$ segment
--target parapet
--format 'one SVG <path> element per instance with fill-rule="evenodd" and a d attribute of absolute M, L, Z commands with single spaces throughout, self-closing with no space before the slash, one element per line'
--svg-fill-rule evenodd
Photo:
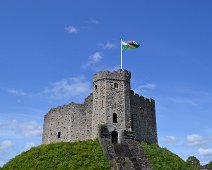
<path fill-rule="evenodd" d="M 129 71 L 120 69 L 116 71 L 110 72 L 111 71 L 107 71 L 101 72 L 101 71 L 95 74 L 93 78 L 93 82 L 100 80 L 107 79 L 120 80 L 130 82 L 131 74 Z"/>
<path fill-rule="evenodd" d="M 131 90 L 130 93 L 133 98 L 138 101 L 144 101 L 148 103 L 154 104 L 155 102 L 155 100 L 151 98 L 150 99 L 143 96 L 141 96 L 138 94 L 133 92 L 135 91 Z"/>

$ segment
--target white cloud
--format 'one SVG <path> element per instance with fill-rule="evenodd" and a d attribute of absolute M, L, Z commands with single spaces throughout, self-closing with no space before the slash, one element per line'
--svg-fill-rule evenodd
<path fill-rule="evenodd" d="M 197 103 L 191 99 L 183 97 L 169 97 L 168 99 L 173 102 L 181 104 L 187 104 L 195 106 L 197 105 Z"/>
<path fill-rule="evenodd" d="M 0 124 L 0 129 L 2 130 L 6 130 L 17 135 L 28 137 L 40 136 L 42 133 L 42 126 L 40 125 L 35 121 L 21 122 L 16 121 L 18 120 L 12 120 L 12 121 L 1 123 Z"/>
<path fill-rule="evenodd" d="M 13 146 L 15 144 L 10 140 L 5 140 L 1 142 L 0 143 L 0 148 L 1 150 L 9 148 Z"/>
<path fill-rule="evenodd" d="M 100 46 L 104 49 L 110 49 L 115 48 L 115 45 L 109 42 L 105 43 L 107 44 L 97 44 Z"/>
<path fill-rule="evenodd" d="M 20 133 L 21 134 L 27 137 L 38 136 L 40 136 L 42 133 L 42 126 L 38 125 L 38 123 L 34 121 L 31 121 L 27 122 L 21 123 L 18 125 Z"/>
<path fill-rule="evenodd" d="M 92 68 L 95 64 L 100 62 L 102 60 L 102 56 L 100 52 L 95 52 L 95 53 L 90 56 L 89 55 L 88 61 L 84 66 L 83 64 L 83 68 L 91 67 Z"/>
<path fill-rule="evenodd" d="M 24 147 L 25 150 L 28 150 L 35 146 L 36 145 L 32 142 L 27 142 Z"/>
<path fill-rule="evenodd" d="M 78 31 L 79 30 L 75 27 L 73 26 L 69 26 L 65 28 L 67 29 L 66 30 L 70 33 L 77 33 Z"/>
<path fill-rule="evenodd" d="M 140 88 L 143 89 L 148 89 L 152 90 L 156 88 L 156 84 L 152 83 L 148 83 L 148 84 L 141 85 Z"/>
<path fill-rule="evenodd" d="M 176 141 L 176 137 L 172 136 L 165 136 L 161 141 L 162 143 L 171 144 L 175 144 L 177 140 Z"/>
<path fill-rule="evenodd" d="M 208 149 L 200 148 L 199 147 L 198 151 L 200 155 L 205 156 L 212 156 L 212 148 L 206 148 Z"/>
<path fill-rule="evenodd" d="M 85 78 L 82 76 L 78 77 L 73 77 L 62 80 L 54 83 L 49 87 L 44 90 L 44 94 L 52 98 L 57 99 L 68 99 L 72 97 L 84 94 L 88 94 L 90 91 L 90 84 L 87 80 L 86 82 Z M 99 60 L 98 57 L 93 60 Z"/>
<path fill-rule="evenodd" d="M 156 84 L 152 83 L 149 83 L 141 85 L 134 89 L 135 93 L 141 94 L 142 90 L 143 92 L 149 90 L 153 90 L 158 86 Z"/>
<path fill-rule="evenodd" d="M 73 77 L 61 80 L 53 83 L 48 87 L 46 87 L 43 91 L 36 93 L 27 93 L 21 90 L 7 89 L 7 93 L 8 92 L 18 96 L 23 95 L 21 96 L 34 97 L 38 96 L 42 97 L 46 97 L 56 99 L 67 99 L 81 95 L 87 94 L 91 91 L 90 84 L 88 81 L 87 82 L 83 76 L 78 76 L 80 77 Z M 91 66 L 93 65 L 101 60 L 101 57 L 100 53 L 96 53 L 90 57 L 87 66 Z"/>
<path fill-rule="evenodd" d="M 24 96 L 29 95 L 23 91 L 14 89 L 6 89 L 7 91 L 8 92 L 15 95 L 20 96 Z"/>
<path fill-rule="evenodd" d="M 93 24 L 97 24 L 95 25 L 99 24 L 99 21 L 95 19 L 91 18 L 86 22 Z"/>
<path fill-rule="evenodd" d="M 198 134 L 190 134 L 192 135 L 188 135 L 186 138 L 186 145 L 189 146 L 204 145 L 209 144 L 207 143 L 211 140 L 210 139 L 202 136 Z"/>

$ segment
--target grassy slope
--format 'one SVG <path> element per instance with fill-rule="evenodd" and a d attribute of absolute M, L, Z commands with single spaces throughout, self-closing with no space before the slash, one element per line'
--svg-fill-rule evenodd
<path fill-rule="evenodd" d="M 1 170 L 67 170 L 71 169 L 76 170 L 81 170 L 87 169 L 94 170 L 105 170 L 110 169 L 110 165 L 102 151 L 101 147 L 98 141 L 88 140 L 88 141 L 68 143 L 66 142 L 57 143 L 53 143 L 48 145 L 42 145 L 33 148 L 28 151 L 21 154 L 10 160 Z M 179 157 L 168 150 L 164 148 L 161 148 L 156 145 L 148 145 L 142 142 L 142 146 L 143 146 L 147 154 L 149 159 L 155 170 L 194 170 L 194 167 L 189 167 L 189 165 Z"/>
<path fill-rule="evenodd" d="M 178 156 L 171 152 L 165 148 L 161 148 L 158 146 L 154 144 L 150 145 L 144 144 L 146 143 L 141 143 L 145 150 L 150 162 L 153 166 L 155 170 L 195 170 L 195 168 L 194 167 L 190 167 L 187 163 Z"/>
<path fill-rule="evenodd" d="M 77 170 L 83 169 L 81 170 L 88 169 L 96 169 L 100 170 L 102 169 L 106 170 L 111 168 L 108 161 L 107 161 L 105 156 L 98 141 L 88 140 L 88 141 L 68 143 L 63 142 L 59 143 L 54 143 L 47 145 L 42 145 L 33 148 L 19 155 L 12 159 L 4 166 L 3 166 L 2 170 L 36 170 L 34 169 L 43 170 L 56 170 L 54 169 L 62 170 L 66 170 L 70 169 Z"/>

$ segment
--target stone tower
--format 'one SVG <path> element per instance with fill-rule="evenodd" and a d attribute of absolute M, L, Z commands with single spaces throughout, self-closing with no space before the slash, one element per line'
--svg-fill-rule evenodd
<path fill-rule="evenodd" d="M 125 130 L 131 131 L 131 127 L 130 104 L 130 81 L 131 75 L 128 71 L 124 70 L 117 70 L 119 71 L 111 72 L 106 71 L 104 72 L 99 72 L 94 75 L 93 82 L 93 103 L 92 126 L 92 138 L 96 138 L 98 131 L 98 124 L 107 124 L 108 128 L 111 133 L 114 131 L 116 134 L 118 131 L 118 141 L 120 142 L 122 131 Z"/>

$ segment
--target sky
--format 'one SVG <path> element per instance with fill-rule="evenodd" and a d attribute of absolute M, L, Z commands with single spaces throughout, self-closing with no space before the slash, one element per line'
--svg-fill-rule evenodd
<path fill-rule="evenodd" d="M 132 76 L 131 87 L 137 93 L 146 97 L 156 99 L 156 111 L 159 146 L 167 148 L 185 160 L 191 155 L 196 156 L 203 165 L 212 160 L 212 91 L 211 68 L 212 58 L 212 13 L 211 9 L 212 1 L 208 0 L 159 0 L 149 0 L 119 1 L 79 0 L 75 1 L 71 0 L 35 0 L 0 0 L 0 7 L 0 167 L 10 159 L 24 151 L 41 144 L 44 115 L 52 108 L 69 103 L 73 101 L 81 103 L 92 90 L 92 77 L 96 72 L 106 70 L 114 71 L 120 68 L 120 38 L 126 41 L 133 40 L 142 45 L 137 49 L 129 51 L 123 51 L 123 68 L 130 71 Z"/>

